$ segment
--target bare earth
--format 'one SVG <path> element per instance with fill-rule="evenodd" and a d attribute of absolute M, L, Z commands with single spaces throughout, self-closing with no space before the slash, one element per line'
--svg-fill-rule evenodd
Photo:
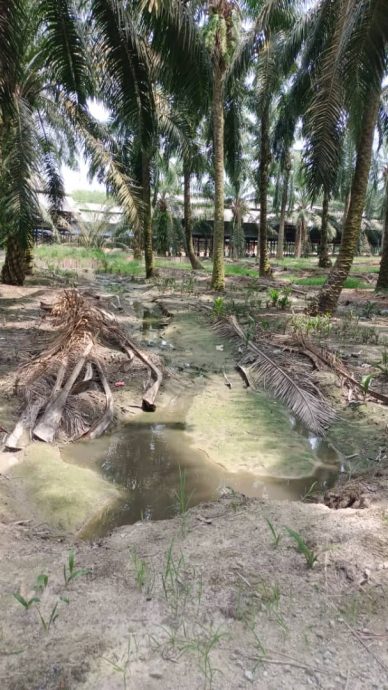
<path fill-rule="evenodd" d="M 183 690 L 253 688 L 268 690 L 316 688 L 352 690 L 388 689 L 388 477 L 383 463 L 370 475 L 335 486 L 339 506 L 343 496 L 352 491 L 358 495 L 353 507 L 334 510 L 322 504 L 248 499 L 240 494 L 228 493 L 215 503 L 203 504 L 172 520 L 152 523 L 142 522 L 115 530 L 111 536 L 88 543 L 72 536 L 71 530 L 54 527 L 29 512 L 24 480 L 18 473 L 19 454 L 0 453 L 0 690 Z M 0 424 L 8 428 L 17 417 L 17 405 L 11 395 L 15 368 L 34 349 L 40 300 L 47 296 L 47 286 L 32 286 L 24 288 L 1 288 L 0 301 L 2 324 L 0 358 Z M 383 408 L 368 403 L 368 411 L 346 412 L 360 437 L 336 439 L 351 454 L 354 443 L 375 458 L 379 447 L 385 452 L 387 419 Z M 35 595 L 35 579 L 44 572 L 49 578 L 39 606 L 44 626 L 34 605 L 27 611 L 12 595 L 19 591 L 26 600 Z M 312 569 L 285 528 L 297 531 L 318 560 Z M 89 569 L 65 584 L 63 569 L 73 548 L 76 555 L 76 567 Z M 122 419 L 133 412 L 124 392 L 119 391 Z M 139 384 L 136 378 L 132 392 L 138 394 Z M 49 625 L 52 611 L 59 616 Z"/>

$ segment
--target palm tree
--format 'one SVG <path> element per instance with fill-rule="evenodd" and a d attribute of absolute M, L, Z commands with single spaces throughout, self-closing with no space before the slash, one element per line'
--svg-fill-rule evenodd
<path fill-rule="evenodd" d="M 286 152 L 283 167 L 283 175 L 282 184 L 283 184 L 281 201 L 280 212 L 280 217 L 277 247 L 276 258 L 279 260 L 283 259 L 284 253 L 285 223 L 289 194 L 290 177 L 291 173 L 292 165 L 289 148 Z"/>
<path fill-rule="evenodd" d="M 212 100 L 214 175 L 215 188 L 214 209 L 213 262 L 212 288 L 219 291 L 224 289 L 225 276 L 224 271 L 224 135 L 224 107 L 225 85 L 227 71 L 237 47 L 238 35 L 238 6 L 236 0 L 208 0 L 208 7 L 209 18 L 206 30 L 206 40 L 213 64 L 212 83 L 213 87 Z"/>
<path fill-rule="evenodd" d="M 1 276 L 3 282 L 21 285 L 24 281 L 26 271 L 30 271 L 32 232 L 40 217 L 37 189 L 44 191 L 54 206 L 60 204 L 64 191 L 58 170 L 59 156 L 63 155 L 67 145 L 74 146 L 74 137 L 58 111 L 56 104 L 59 92 L 77 92 L 79 100 L 83 100 L 90 82 L 87 68 L 76 29 L 76 18 L 70 2 L 57 3 L 52 1 L 35 3 L 26 1 L 7 3 L 7 13 L 0 12 L 0 32 L 7 31 L 0 58 L 0 198 L 0 237 L 6 245 L 6 257 Z M 45 68 L 50 61 L 50 77 Z"/>
<path fill-rule="evenodd" d="M 246 201 L 250 159 L 247 154 L 250 139 L 249 135 L 251 124 L 247 107 L 249 93 L 245 85 L 240 82 L 232 82 L 227 90 L 225 102 L 225 165 L 228 181 L 226 188 L 226 193 L 231 199 L 230 203 L 233 217 L 233 230 L 230 251 L 231 256 L 236 259 L 241 258 L 245 253 L 245 237 L 243 227 L 243 218 L 249 209 Z"/>
<path fill-rule="evenodd" d="M 388 166 L 386 166 L 384 170 L 385 186 L 384 213 L 383 239 L 382 248 L 382 254 L 380 268 L 376 288 L 375 290 L 388 289 Z"/>
<path fill-rule="evenodd" d="M 322 217 L 321 224 L 321 232 L 319 250 L 319 260 L 318 265 L 322 268 L 328 268 L 332 266 L 332 262 L 329 256 L 328 245 L 329 235 L 328 237 L 329 214 L 329 208 L 330 196 L 326 190 L 323 195 Z"/>
<path fill-rule="evenodd" d="M 320 40 L 322 45 L 316 60 L 315 71 L 317 76 L 313 98 L 305 119 L 307 140 L 305 151 L 305 161 L 311 194 L 315 194 L 322 190 L 328 193 L 333 189 L 339 164 L 346 121 L 355 130 L 356 152 L 356 163 L 352 184 L 350 201 L 342 236 L 342 242 L 337 260 L 320 292 L 316 306 L 316 311 L 331 313 L 335 310 L 344 283 L 349 273 L 357 246 L 366 194 L 374 135 L 379 108 L 381 86 L 386 67 L 388 32 L 388 19 L 385 0 L 333 0 L 322 0 L 319 7 L 320 17 L 325 16 L 329 30 Z"/>

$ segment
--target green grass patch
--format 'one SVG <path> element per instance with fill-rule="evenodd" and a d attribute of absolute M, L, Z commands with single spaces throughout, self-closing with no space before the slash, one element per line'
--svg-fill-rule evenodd
<path fill-rule="evenodd" d="M 354 264 L 351 269 L 352 274 L 353 273 L 367 273 L 378 274 L 380 269 L 380 265 L 362 264 Z"/>
<path fill-rule="evenodd" d="M 274 267 L 281 267 L 293 270 L 308 270 L 318 268 L 318 257 L 314 256 L 313 257 L 299 258 L 287 257 L 281 260 L 272 259 L 272 263 Z"/>
<path fill-rule="evenodd" d="M 144 269 L 142 262 L 128 259 L 126 254 L 104 254 L 101 260 L 101 264 L 98 269 L 98 272 L 124 276 L 136 277 L 144 274 Z"/>
<path fill-rule="evenodd" d="M 35 247 L 34 252 L 35 257 L 49 262 L 53 260 L 61 261 L 67 259 L 72 259 L 76 261 L 99 261 L 104 255 L 102 251 L 98 249 L 80 247 L 71 245 L 54 244 L 50 245 L 39 245 Z"/>
<path fill-rule="evenodd" d="M 155 257 L 155 266 L 158 268 L 165 268 L 174 270 L 191 270 L 191 266 L 190 262 L 178 260 L 179 261 Z M 207 267 L 203 267 L 206 269 L 207 271 Z"/>
<path fill-rule="evenodd" d="M 321 286 L 326 282 L 327 276 L 325 275 L 318 276 L 313 276 L 302 278 L 298 278 L 293 282 L 297 285 L 312 286 L 317 287 Z M 348 277 L 345 282 L 344 288 L 355 289 L 371 289 L 371 286 L 360 279 L 353 277 Z"/>
<path fill-rule="evenodd" d="M 225 276 L 233 276 L 258 277 L 258 268 L 254 268 L 252 264 L 252 268 L 236 263 L 225 263 Z M 165 268 L 173 270 L 191 270 L 191 264 L 184 261 L 177 261 L 161 258 L 157 258 L 155 263 L 157 268 Z M 203 263 L 203 267 L 206 272 L 211 273 L 213 268 L 212 262 L 206 259 Z"/>
<path fill-rule="evenodd" d="M 254 277 L 258 278 L 258 268 L 251 268 L 237 264 L 225 264 L 225 276 L 235 276 Z"/>

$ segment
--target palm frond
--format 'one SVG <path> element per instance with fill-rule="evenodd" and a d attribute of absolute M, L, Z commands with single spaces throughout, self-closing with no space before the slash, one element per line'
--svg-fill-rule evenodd
<path fill-rule="evenodd" d="M 78 20 L 73 1 L 69 0 L 37 0 L 34 4 L 34 11 L 40 19 L 44 36 L 42 50 L 46 61 L 59 83 L 66 89 L 80 98 L 81 102 L 85 102 L 86 98 L 90 94 L 91 86 L 91 79 L 86 55 L 87 55 L 78 26 Z"/>
<path fill-rule="evenodd" d="M 138 18 L 131 5 L 116 0 L 92 0 L 91 9 L 95 24 L 97 49 L 102 63 L 102 93 L 105 100 L 123 119 L 127 126 L 135 127 L 144 147 L 148 148 L 153 140 L 156 127 L 149 48 L 143 34 L 139 33 Z"/>
<path fill-rule="evenodd" d="M 91 159 L 93 168 L 100 171 L 110 189 L 122 206 L 127 219 L 137 228 L 140 224 L 140 190 L 129 177 L 115 147 L 109 134 L 101 125 L 91 118 L 87 110 L 68 98 L 64 98 L 62 102 L 70 120 L 74 123 L 81 137 L 86 155 Z"/>
<path fill-rule="evenodd" d="M 25 25 L 26 15 L 25 3 L 21 0 L 0 0 L 0 115 L 8 110 L 12 107 L 12 95 L 15 82 L 16 82 L 20 63 L 20 55 L 24 48 L 21 28 Z"/>
<path fill-rule="evenodd" d="M 217 328 L 220 333 L 228 337 L 237 337 L 240 344 L 245 342 L 247 347 L 241 363 L 245 366 L 249 379 L 256 386 L 261 386 L 286 406 L 307 429 L 320 436 L 324 434 L 328 425 L 334 420 L 335 413 L 307 374 L 299 372 L 295 375 L 292 374 L 289 364 L 272 352 L 270 346 L 264 342 L 250 342 L 246 343 L 246 337 L 236 318 L 232 316 L 218 323 Z"/>
<path fill-rule="evenodd" d="M 39 216 L 39 206 L 33 182 L 33 177 L 37 170 L 36 166 L 39 148 L 33 125 L 33 118 L 28 105 L 23 99 L 19 99 L 14 105 L 15 119 L 8 122 L 8 130 L 5 144 L 2 153 L 2 168 L 0 178 L 0 228 L 10 236 L 17 236 L 19 242 L 22 246 L 27 244 Z"/>
<path fill-rule="evenodd" d="M 179 0 L 159 0 L 145 6 L 143 0 L 140 0 L 140 10 L 142 14 L 142 20 L 151 38 L 151 48 L 161 59 L 159 65 L 159 77 L 166 88 L 195 104 L 204 112 L 209 102 L 211 94 L 211 62 L 201 29 L 195 18 L 195 9 L 191 8 L 190 3 L 183 3 Z"/>

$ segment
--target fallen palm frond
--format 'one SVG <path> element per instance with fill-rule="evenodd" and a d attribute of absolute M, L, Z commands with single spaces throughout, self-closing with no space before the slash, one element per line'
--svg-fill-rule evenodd
<path fill-rule="evenodd" d="M 351 372 L 346 367 L 340 359 L 332 352 L 328 349 L 315 345 L 311 340 L 303 338 L 299 338 L 298 341 L 301 347 L 300 351 L 305 353 L 309 358 L 315 358 L 316 361 L 321 362 L 328 368 L 333 370 L 338 376 L 348 381 L 353 386 L 363 393 L 365 392 L 363 384 L 355 379 Z M 368 390 L 368 395 L 385 404 L 388 404 L 388 396 L 376 391 L 369 387 Z"/>
<path fill-rule="evenodd" d="M 17 424 L 6 440 L 6 448 L 15 449 L 23 447 L 34 437 L 49 443 L 57 437 L 60 430 L 64 431 L 67 438 L 72 439 L 81 437 L 96 438 L 107 430 L 112 422 L 114 414 L 114 401 L 102 357 L 98 356 L 102 347 L 114 348 L 124 353 L 131 363 L 135 356 L 147 367 L 152 383 L 143 393 L 143 409 L 150 411 L 155 410 L 155 402 L 162 380 L 162 374 L 158 367 L 131 341 L 120 327 L 112 314 L 97 306 L 97 299 L 83 295 L 78 290 L 65 290 L 53 305 L 42 304 L 53 329 L 53 337 L 44 351 L 20 369 L 16 384 L 16 392 L 23 398 L 24 406 Z M 105 406 L 97 420 L 94 408 L 99 408 L 92 399 L 93 395 L 105 401 Z"/>
<path fill-rule="evenodd" d="M 286 405 L 297 418 L 311 431 L 319 435 L 323 435 L 328 425 L 333 421 L 335 413 L 306 372 L 291 369 L 289 362 L 282 353 L 274 352 L 268 342 L 263 341 L 257 342 L 247 341 L 246 335 L 235 317 L 232 316 L 217 323 L 217 329 L 222 335 L 237 338 L 242 354 L 239 366 L 243 365 L 243 372 L 253 387 L 261 386 Z"/>

